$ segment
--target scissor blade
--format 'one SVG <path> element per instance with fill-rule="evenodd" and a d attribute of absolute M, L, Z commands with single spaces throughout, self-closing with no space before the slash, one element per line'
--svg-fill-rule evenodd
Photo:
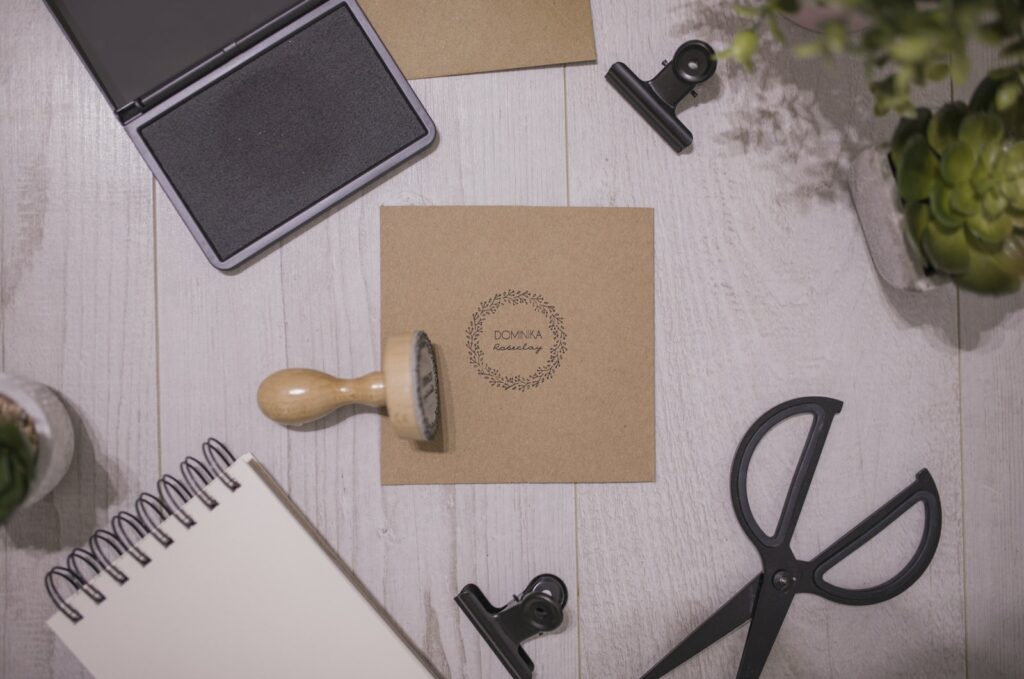
<path fill-rule="evenodd" d="M 737 679 L 757 679 L 762 672 L 795 594 L 793 591 L 784 592 L 775 588 L 766 574 L 756 597 L 752 618 L 740 663 Z"/>
<path fill-rule="evenodd" d="M 756 577 L 687 637 L 659 662 L 640 678 L 642 679 L 658 679 L 734 630 L 745 622 L 751 619 L 763 575 Z"/>

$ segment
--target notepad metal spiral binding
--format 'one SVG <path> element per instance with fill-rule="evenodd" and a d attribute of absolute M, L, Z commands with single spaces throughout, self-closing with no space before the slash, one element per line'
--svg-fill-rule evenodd
<path fill-rule="evenodd" d="M 104 572 L 121 585 L 130 580 L 114 563 L 118 557 L 128 553 L 143 567 L 151 562 L 151 557 L 135 545 L 142 538 L 150 534 L 165 548 L 174 542 L 159 526 L 161 522 L 173 516 L 187 528 L 194 526 L 197 521 L 182 508 L 183 504 L 195 496 L 209 509 L 214 510 L 218 504 L 204 488 L 219 479 L 232 493 L 241 486 L 226 470 L 236 459 L 225 445 L 215 438 L 209 438 L 202 446 L 205 463 L 190 455 L 180 465 L 181 479 L 166 473 L 157 483 L 157 495 L 144 491 L 135 502 L 135 512 L 122 511 L 113 517 L 110 530 L 103 528 L 96 531 L 89 540 L 87 548 L 76 548 L 68 555 L 65 566 L 54 567 L 45 576 L 46 591 L 57 608 L 75 624 L 84 618 L 82 614 L 67 602 L 57 589 L 57 580 L 63 580 L 98 604 L 105 600 L 104 593 L 88 581 Z M 108 554 L 109 549 L 117 554 L 113 559 Z"/>

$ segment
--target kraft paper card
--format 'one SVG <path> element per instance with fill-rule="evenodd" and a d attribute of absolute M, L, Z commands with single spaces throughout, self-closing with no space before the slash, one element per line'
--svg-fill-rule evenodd
<path fill-rule="evenodd" d="M 423 329 L 435 344 L 440 377 L 441 423 L 437 439 L 427 444 L 400 440 L 389 426 L 382 427 L 382 482 L 386 485 L 406 484 L 544 482 L 642 482 L 655 480 L 653 210 L 641 209 L 496 207 L 384 207 L 381 211 L 382 337 Z"/>
<path fill-rule="evenodd" d="M 590 0 L 404 0 L 360 0 L 360 5 L 407 78 L 411 79 L 596 60 L 596 54 Z"/>

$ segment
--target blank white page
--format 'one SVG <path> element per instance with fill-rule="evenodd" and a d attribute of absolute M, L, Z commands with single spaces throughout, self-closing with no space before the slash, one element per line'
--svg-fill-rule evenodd
<path fill-rule="evenodd" d="M 175 541 L 165 548 L 150 534 L 136 544 L 152 559 L 145 568 L 127 553 L 114 562 L 130 579 L 120 586 L 106 572 L 89 581 L 107 597 L 98 605 L 80 591 L 66 599 L 84 618 L 76 624 L 59 611 L 47 623 L 97 679 L 270 678 L 276 679 L 357 678 L 417 679 L 437 676 L 368 598 L 353 576 L 257 461 L 247 454 L 226 470 L 241 485 L 233 492 L 218 479 L 206 487 L 219 505 L 210 510 L 196 497 L 182 507 L 197 523 L 188 529 L 172 515 L 160 527 Z"/>

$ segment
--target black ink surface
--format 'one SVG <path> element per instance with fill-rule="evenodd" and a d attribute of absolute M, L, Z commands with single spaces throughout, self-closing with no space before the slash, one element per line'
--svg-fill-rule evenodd
<path fill-rule="evenodd" d="M 341 6 L 139 130 L 141 136 L 219 257 L 226 259 L 428 133 L 349 9 Z"/>

